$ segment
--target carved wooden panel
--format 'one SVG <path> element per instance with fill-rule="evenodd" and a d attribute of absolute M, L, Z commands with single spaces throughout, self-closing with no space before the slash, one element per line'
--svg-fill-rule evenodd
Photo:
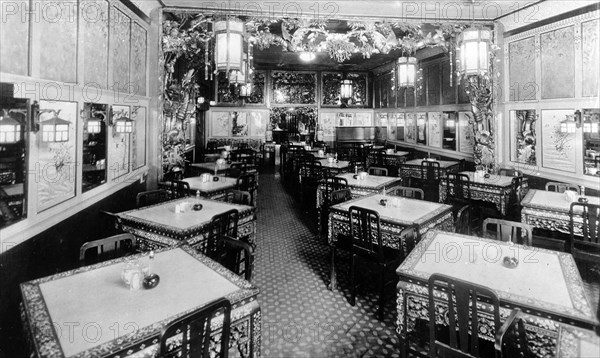
<path fill-rule="evenodd" d="M 116 91 L 125 92 L 129 92 L 130 56 L 130 43 L 131 19 L 117 8 L 113 7 L 111 10 L 110 53 L 110 57 L 112 61 L 112 81 L 111 88 Z"/>
<path fill-rule="evenodd" d="M 108 88 L 108 73 L 109 19 L 109 5 L 107 1 L 101 1 L 86 2 L 86 6 L 82 6 L 81 11 L 84 41 L 83 49 L 84 63 L 84 83 L 90 88 Z"/>
<path fill-rule="evenodd" d="M 517 110 L 510 112 L 511 137 L 511 160 L 520 163 L 531 165 L 536 165 L 537 161 L 536 144 L 537 140 L 536 131 L 535 132 L 537 116 L 535 110 Z"/>
<path fill-rule="evenodd" d="M 582 23 L 582 92 L 582 96 L 587 97 L 597 97 L 599 92 L 600 61 L 599 50 L 600 43 L 599 24 L 600 20 L 596 19 Z"/>
<path fill-rule="evenodd" d="M 322 105 L 338 106 L 339 104 L 342 77 L 342 73 L 324 72 L 322 75 L 322 90 L 321 94 L 322 98 Z"/>
<path fill-rule="evenodd" d="M 131 84 L 130 89 L 130 93 L 142 96 L 146 96 L 146 67 L 147 45 L 147 35 L 146 30 L 137 23 L 133 23 L 131 30 L 131 76 L 130 80 Z"/>
<path fill-rule="evenodd" d="M 509 101 L 535 100 L 537 97 L 538 87 L 536 82 L 535 71 L 535 41 L 534 37 L 528 38 L 513 42 L 509 44 Z"/>
<path fill-rule="evenodd" d="M 265 104 L 265 87 L 266 73 L 263 71 L 254 71 L 253 75 L 252 90 L 250 96 L 245 99 L 245 102 L 249 104 Z"/>
<path fill-rule="evenodd" d="M 3 4 L 2 19 L 0 23 L 0 72 L 11 73 L 21 75 L 28 75 L 28 63 L 27 59 L 29 54 L 29 23 L 22 20 L 22 12 L 17 9 L 23 9 L 30 5 L 28 0 L 17 0 Z"/>
<path fill-rule="evenodd" d="M 381 97 L 380 93 L 381 85 L 381 78 L 379 77 L 375 77 L 374 80 L 373 92 L 374 100 L 374 108 L 381 108 Z"/>
<path fill-rule="evenodd" d="M 33 6 L 40 6 L 36 9 L 43 9 L 43 16 L 40 16 L 39 21 L 33 21 L 33 26 L 35 26 L 40 35 L 41 40 L 39 43 L 40 65 L 40 77 L 44 79 L 73 83 L 77 82 L 77 44 L 78 30 L 77 26 L 78 12 L 78 6 L 70 0 L 54 0 L 41 2 L 35 0 Z M 17 37 L 20 41 L 24 41 L 22 35 Z"/>
<path fill-rule="evenodd" d="M 543 99 L 559 98 L 573 98 L 575 86 L 574 70 L 575 66 L 574 55 L 575 44 L 574 43 L 574 25 L 541 34 L 541 45 L 542 87 L 541 91 Z"/>
<path fill-rule="evenodd" d="M 276 104 L 316 104 L 316 73 L 304 73 L 281 71 L 271 71 L 272 81 L 272 85 L 273 95 L 272 102 Z"/>

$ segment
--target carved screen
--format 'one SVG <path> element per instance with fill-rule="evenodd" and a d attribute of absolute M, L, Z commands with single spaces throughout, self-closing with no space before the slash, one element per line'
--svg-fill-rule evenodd
<path fill-rule="evenodd" d="M 574 41 L 574 26 L 570 26 L 541 34 L 541 55 L 542 77 L 542 99 L 561 98 L 574 98 L 575 85 L 574 70 L 575 66 Z"/>
<path fill-rule="evenodd" d="M 511 160 L 515 162 L 531 165 L 537 165 L 537 161 L 536 144 L 537 140 L 536 133 L 536 126 L 537 116 L 535 110 L 518 110 L 514 111 L 510 111 L 511 139 Z"/>
<path fill-rule="evenodd" d="M 298 72 L 271 71 L 273 96 L 272 101 L 277 104 L 316 104 L 316 73 L 296 73 Z"/>

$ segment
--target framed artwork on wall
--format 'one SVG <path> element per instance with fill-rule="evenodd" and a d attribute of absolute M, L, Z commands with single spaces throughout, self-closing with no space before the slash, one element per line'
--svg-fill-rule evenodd
<path fill-rule="evenodd" d="M 412 143 L 416 143 L 417 141 L 416 128 L 416 114 L 413 112 L 407 112 L 405 115 L 405 138 L 406 142 Z"/>
<path fill-rule="evenodd" d="M 397 113 L 396 114 L 396 120 L 397 124 L 396 139 L 401 141 L 405 140 L 405 113 L 401 112 Z"/>
<path fill-rule="evenodd" d="M 471 122 L 472 114 L 471 112 L 458 112 L 458 129 L 459 149 L 461 153 L 473 154 L 474 144 L 474 137 L 473 130 Z"/>
<path fill-rule="evenodd" d="M 434 147 L 441 147 L 441 112 L 429 112 L 428 115 L 428 141 L 429 139 L 428 145 Z"/>
<path fill-rule="evenodd" d="M 268 112 L 264 111 L 253 111 L 248 113 L 248 117 L 250 124 L 250 136 L 262 137 L 266 135 L 266 129 L 268 121 Z"/>
<path fill-rule="evenodd" d="M 427 113 L 425 112 L 417 112 L 416 115 L 417 131 L 416 136 L 417 134 L 416 140 L 418 144 L 428 145 L 427 144 Z"/>
<path fill-rule="evenodd" d="M 248 129 L 247 112 L 229 112 L 231 121 L 231 128 L 232 136 L 237 137 L 248 136 Z"/>
<path fill-rule="evenodd" d="M 230 132 L 229 130 L 230 122 L 230 112 L 213 112 L 211 115 L 211 137 L 228 137 Z"/>
<path fill-rule="evenodd" d="M 397 114 L 395 113 L 389 113 L 388 116 L 388 124 L 387 137 L 388 139 L 392 139 L 396 138 L 397 126 Z"/>
<path fill-rule="evenodd" d="M 575 133 L 562 133 L 560 130 L 561 124 L 560 122 L 566 119 L 572 120 L 574 115 L 574 109 L 569 109 L 563 110 L 560 109 L 556 110 L 541 110 L 542 134 L 542 166 L 546 168 L 574 173 L 576 160 L 575 149 Z"/>
<path fill-rule="evenodd" d="M 114 105 L 112 108 L 112 130 L 109 131 L 108 163 L 109 167 L 109 176 L 114 180 L 130 172 L 131 167 L 130 156 L 131 141 L 132 133 L 124 132 L 117 132 L 115 122 L 121 119 L 131 119 L 130 106 L 122 106 Z"/>

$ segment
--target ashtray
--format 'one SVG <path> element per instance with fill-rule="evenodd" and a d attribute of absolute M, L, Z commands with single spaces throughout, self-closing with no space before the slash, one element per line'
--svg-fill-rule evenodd
<path fill-rule="evenodd" d="M 219 177 L 217 176 L 213 176 L 213 181 L 216 181 L 214 182 L 219 181 Z"/>
<path fill-rule="evenodd" d="M 355 179 L 358 179 L 359 178 L 358 174 L 357 174 L 353 175 L 354 180 Z"/>
<path fill-rule="evenodd" d="M 229 160 L 226 162 L 228 165 L 232 163 L 233 162 Z"/>
<path fill-rule="evenodd" d="M 385 206 L 387 205 L 388 200 L 386 199 L 381 199 L 380 201 L 380 205 Z"/>
<path fill-rule="evenodd" d="M 586 203 L 588 202 L 588 198 L 584 197 L 579 197 L 578 200 L 578 202 L 582 203 Z"/>
<path fill-rule="evenodd" d="M 491 174 L 488 173 L 484 174 L 484 178 L 488 179 L 489 177 L 490 179 L 490 175 Z"/>
<path fill-rule="evenodd" d="M 503 259 L 503 265 L 508 268 L 516 268 L 518 265 L 518 260 L 516 257 L 512 257 L 506 256 Z"/>
<path fill-rule="evenodd" d="M 157 274 L 151 273 L 153 274 L 150 274 L 143 279 L 143 287 L 146 289 L 151 289 L 155 287 L 159 284 L 160 278 Z"/>
<path fill-rule="evenodd" d="M 193 206 L 193 210 L 198 211 L 202 209 L 203 207 L 203 205 L 201 204 L 194 204 Z"/>

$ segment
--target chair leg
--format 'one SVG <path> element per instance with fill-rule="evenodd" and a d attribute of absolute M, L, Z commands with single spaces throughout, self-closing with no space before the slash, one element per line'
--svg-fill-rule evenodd
<path fill-rule="evenodd" d="M 353 254 L 351 260 L 351 271 L 350 275 L 351 293 L 351 298 L 350 302 L 352 306 L 355 306 L 356 296 L 356 290 L 355 275 L 356 267 L 355 269 L 356 261 L 356 256 L 357 255 Z"/>
<path fill-rule="evenodd" d="M 385 270 L 384 266 L 380 266 L 379 285 L 379 290 L 378 319 L 383 322 L 384 312 L 384 286 L 385 274 Z"/>

